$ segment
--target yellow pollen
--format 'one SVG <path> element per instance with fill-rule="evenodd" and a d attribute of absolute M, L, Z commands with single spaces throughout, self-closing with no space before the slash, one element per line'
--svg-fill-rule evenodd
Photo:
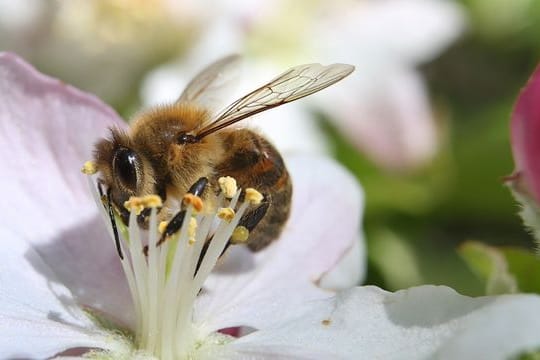
<path fill-rule="evenodd" d="M 137 215 L 138 215 L 143 211 L 144 207 L 142 199 L 143 198 L 131 196 L 128 200 L 124 202 L 124 206 L 128 211 L 133 212 Z"/>
<path fill-rule="evenodd" d="M 235 179 L 229 176 L 225 176 L 227 177 L 220 177 L 218 180 L 219 185 L 225 197 L 229 199 L 233 198 L 237 191 L 237 183 Z"/>
<path fill-rule="evenodd" d="M 162 201 L 160 197 L 156 195 L 147 195 L 142 197 L 133 197 L 135 196 L 130 197 L 128 201 L 124 202 L 124 207 L 130 211 L 134 211 L 137 216 L 146 208 L 154 208 L 162 206 Z"/>
<path fill-rule="evenodd" d="M 161 198 L 157 195 L 147 195 L 143 197 L 142 198 L 143 206 L 146 208 L 155 208 L 160 207 L 162 206 L 162 202 Z"/>
<path fill-rule="evenodd" d="M 229 207 L 227 208 L 220 208 L 217 213 L 217 216 L 221 219 L 225 221 L 229 222 L 233 219 L 235 215 L 235 211 L 231 208 Z"/>
<path fill-rule="evenodd" d="M 87 175 L 92 175 L 96 173 L 97 172 L 97 168 L 95 163 L 92 161 L 86 161 L 83 165 L 82 170 L 81 168 L 82 173 L 83 173 Z"/>
<path fill-rule="evenodd" d="M 203 202 L 201 198 L 195 195 L 188 193 L 184 195 L 183 200 L 183 204 L 187 206 L 192 205 L 195 211 L 197 212 L 201 212 L 203 208 Z"/>
<path fill-rule="evenodd" d="M 165 231 L 168 224 L 168 222 L 166 221 L 161 221 L 158 226 L 158 232 L 161 234 L 163 234 Z"/>
<path fill-rule="evenodd" d="M 263 196 L 260 192 L 253 188 L 246 188 L 245 191 L 245 197 L 246 201 L 247 201 L 254 205 L 260 204 L 264 197 Z"/>
<path fill-rule="evenodd" d="M 234 230 L 231 236 L 231 243 L 234 244 L 242 244 L 246 242 L 248 238 L 249 234 L 249 230 L 245 227 L 243 226 L 239 226 L 234 229 Z"/>
<path fill-rule="evenodd" d="M 189 245 L 193 245 L 195 242 L 195 237 L 198 225 L 196 219 L 193 217 L 191 217 L 188 229 L 188 235 L 189 239 L 188 242 Z"/>

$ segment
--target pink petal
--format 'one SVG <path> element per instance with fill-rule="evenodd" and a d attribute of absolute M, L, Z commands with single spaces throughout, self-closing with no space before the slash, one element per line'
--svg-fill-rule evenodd
<path fill-rule="evenodd" d="M 332 292 L 324 291 L 317 286 L 321 276 L 336 265 L 358 239 L 360 213 L 363 201 L 357 182 L 342 168 L 332 161 L 323 158 L 300 156 L 288 157 L 288 165 L 292 176 L 294 189 L 292 214 L 281 239 L 255 256 L 239 248 L 234 253 L 227 256 L 228 260 L 205 284 L 205 293 L 209 296 L 202 296 L 197 303 L 196 320 L 208 331 L 237 326 L 246 326 L 256 328 L 264 328 L 275 322 L 292 307 L 300 303 L 330 296 Z M 362 258 L 358 257 L 355 262 L 358 268 L 362 268 Z M 233 266 L 235 262 L 244 266 L 243 270 Z"/>
<path fill-rule="evenodd" d="M 540 153 L 540 65 L 532 75 L 519 97 L 515 106 L 511 121 L 511 137 L 512 149 L 517 172 L 521 174 L 526 186 L 537 202 L 540 202 L 540 163 L 537 158 Z"/>
<path fill-rule="evenodd" d="M 0 160 L 5 174 L 0 178 L 0 185 L 4 189 L 3 204 L 0 215 L 5 226 L 11 233 L 11 240 L 31 244 L 44 261 L 55 273 L 59 282 L 67 286 L 81 303 L 98 308 L 107 312 L 117 309 L 125 309 L 122 313 L 115 314 L 123 321 L 130 322 L 126 316 L 129 296 L 114 248 L 99 217 L 94 203 L 90 196 L 86 176 L 79 171 L 83 162 L 90 159 L 93 143 L 105 134 L 109 126 L 124 126 L 123 122 L 114 111 L 95 98 L 55 79 L 44 76 L 13 54 L 0 54 Z M 11 244 L 4 238 L 4 247 Z"/>

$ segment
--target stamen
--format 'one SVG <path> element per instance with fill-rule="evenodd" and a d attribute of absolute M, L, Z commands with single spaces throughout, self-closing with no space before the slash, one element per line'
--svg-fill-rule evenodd
<path fill-rule="evenodd" d="M 145 208 L 157 208 L 162 206 L 162 202 L 161 198 L 157 195 L 148 195 L 141 197 L 136 197 L 132 196 L 128 200 L 124 202 L 124 207 L 129 211 L 134 212 L 137 216 L 141 214 Z"/>
<path fill-rule="evenodd" d="M 144 210 L 144 206 L 142 201 L 140 197 L 130 197 L 129 200 L 128 200 L 124 202 L 124 206 L 128 211 L 133 212 L 137 215 L 138 215 Z"/>
<path fill-rule="evenodd" d="M 161 221 L 158 226 L 158 232 L 161 234 L 163 234 L 165 231 L 167 227 L 168 223 L 167 221 Z"/>
<path fill-rule="evenodd" d="M 251 188 L 246 188 L 245 191 L 245 198 L 247 202 L 248 200 L 251 204 L 256 205 L 260 204 L 264 198 L 264 197 L 260 192 L 255 189 Z"/>
<path fill-rule="evenodd" d="M 130 212 L 128 229 L 119 221 L 123 236 L 119 236 L 118 231 L 108 228 L 113 239 L 118 238 L 118 250 L 123 253 L 121 263 L 125 273 L 135 308 L 136 324 L 134 341 L 137 348 L 162 360 L 172 360 L 189 358 L 195 348 L 204 340 L 198 337 L 200 333 L 192 322 L 194 303 L 206 279 L 229 244 L 246 244 L 250 231 L 244 226 L 239 226 L 239 222 L 256 197 L 246 195 L 242 202 L 234 178 L 223 182 L 223 191 L 210 209 L 206 209 L 201 198 L 193 194 L 183 197 L 183 209 L 168 221 L 158 222 L 158 210 L 163 206 L 160 198 L 155 195 L 129 199 L 125 205 Z M 140 212 L 151 207 L 148 219 L 149 229 L 145 231 L 138 227 L 137 217 Z M 104 209 L 97 191 L 92 189 L 97 204 L 105 219 L 107 209 L 116 217 L 117 210 L 111 205 Z M 201 180 L 194 186 L 199 194 L 206 185 L 206 180 Z M 223 207 L 226 202 L 230 207 Z M 234 193 L 226 192 L 235 189 Z M 250 194 L 261 194 L 256 191 Z M 204 207 L 206 212 L 200 212 Z"/>
<path fill-rule="evenodd" d="M 183 204 L 186 206 L 192 205 L 194 209 L 197 213 L 201 212 L 203 208 L 203 203 L 202 199 L 198 196 L 194 195 L 190 193 L 188 193 L 184 195 L 183 200 Z"/>
<path fill-rule="evenodd" d="M 87 175 L 92 175 L 96 173 L 97 172 L 97 168 L 96 164 L 92 161 L 86 161 L 83 165 L 81 172 Z"/>
<path fill-rule="evenodd" d="M 234 230 L 231 237 L 231 243 L 234 244 L 242 244 L 246 243 L 249 235 L 249 231 L 246 227 L 242 226 L 237 226 Z"/>
<path fill-rule="evenodd" d="M 188 233 L 189 239 L 188 241 L 189 245 L 193 245 L 195 243 L 195 239 L 197 227 L 198 226 L 197 221 L 194 217 L 191 217 L 188 229 Z"/>
<path fill-rule="evenodd" d="M 221 191 L 222 191 L 226 198 L 230 199 L 234 197 L 234 196 L 237 192 L 237 183 L 235 179 L 229 176 L 225 176 L 227 177 L 221 177 L 218 179 L 218 183 L 220 187 Z"/>
<path fill-rule="evenodd" d="M 235 214 L 234 210 L 232 208 L 228 207 L 229 208 L 220 208 L 217 213 L 217 216 L 221 219 L 226 221 L 229 222 L 234 218 Z"/>

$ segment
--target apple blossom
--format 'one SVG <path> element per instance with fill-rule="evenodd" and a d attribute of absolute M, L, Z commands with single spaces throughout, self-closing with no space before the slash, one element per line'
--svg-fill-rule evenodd
<path fill-rule="evenodd" d="M 1 184 L 6 191 L 3 196 L 0 259 L 0 358 L 55 358 L 182 359 L 347 358 L 421 359 L 426 358 L 501 359 L 537 349 L 540 345 L 540 316 L 540 297 L 536 295 L 514 295 L 474 298 L 462 296 L 445 287 L 426 286 L 390 293 L 375 287 L 356 287 L 336 293 L 318 287 L 321 276 L 334 266 L 356 240 L 362 200 L 358 187 L 350 175 L 332 161 L 306 156 L 287 157 L 295 189 L 291 218 L 282 237 L 264 251 L 254 254 L 241 247 L 233 247 L 210 274 L 220 249 L 208 250 L 196 277 L 184 268 L 193 265 L 191 237 L 196 248 L 208 229 L 203 216 L 199 215 L 197 228 L 191 234 L 186 225 L 177 238 L 174 256 L 183 256 L 185 261 L 160 262 L 171 242 L 160 248 L 149 246 L 147 262 L 143 256 L 141 237 L 149 236 L 149 245 L 155 244 L 157 223 L 152 219 L 149 232 L 143 234 L 132 218 L 128 227 L 129 241 L 123 240 L 123 261 L 118 255 L 108 234 L 108 219 L 100 219 L 101 203 L 92 202 L 86 178 L 77 171 L 80 164 L 88 158 L 95 137 L 102 136 L 108 126 L 124 126 L 116 114 L 96 99 L 56 80 L 43 76 L 12 54 L 0 54 L 0 159 L 3 165 Z M 227 240 L 234 223 L 217 228 L 214 240 Z M 241 326 L 251 329 L 239 337 L 229 336 L 218 330 Z"/>

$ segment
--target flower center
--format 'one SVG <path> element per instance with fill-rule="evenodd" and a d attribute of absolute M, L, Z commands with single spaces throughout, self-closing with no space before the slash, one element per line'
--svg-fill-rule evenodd
<path fill-rule="evenodd" d="M 185 194 L 180 212 L 167 222 L 158 223 L 157 209 L 162 206 L 160 198 L 154 195 L 131 199 L 124 204 L 130 214 L 127 228 L 116 213 L 114 220 L 109 218 L 107 212 L 103 210 L 103 197 L 96 190 L 93 179 L 89 177 L 93 194 L 105 221 L 112 225 L 113 220 L 119 231 L 115 235 L 114 226 L 109 227 L 109 232 L 119 251 L 119 260 L 124 271 L 134 305 L 136 318 L 135 347 L 162 360 L 189 358 L 196 347 L 205 339 L 200 339 L 192 320 L 194 303 L 206 279 L 211 272 L 220 256 L 231 243 L 245 243 L 249 233 L 245 227 L 238 225 L 242 216 L 251 204 L 260 202 L 262 195 L 253 189 L 246 189 L 243 202 L 239 200 L 241 192 L 232 178 L 221 178 L 219 182 L 221 191 L 217 196 L 216 206 L 211 209 L 206 207 L 198 196 L 190 193 Z M 142 230 L 137 223 L 137 216 L 145 209 L 150 209 L 148 231 Z M 221 335 L 221 339 L 226 339 L 226 335 Z"/>

